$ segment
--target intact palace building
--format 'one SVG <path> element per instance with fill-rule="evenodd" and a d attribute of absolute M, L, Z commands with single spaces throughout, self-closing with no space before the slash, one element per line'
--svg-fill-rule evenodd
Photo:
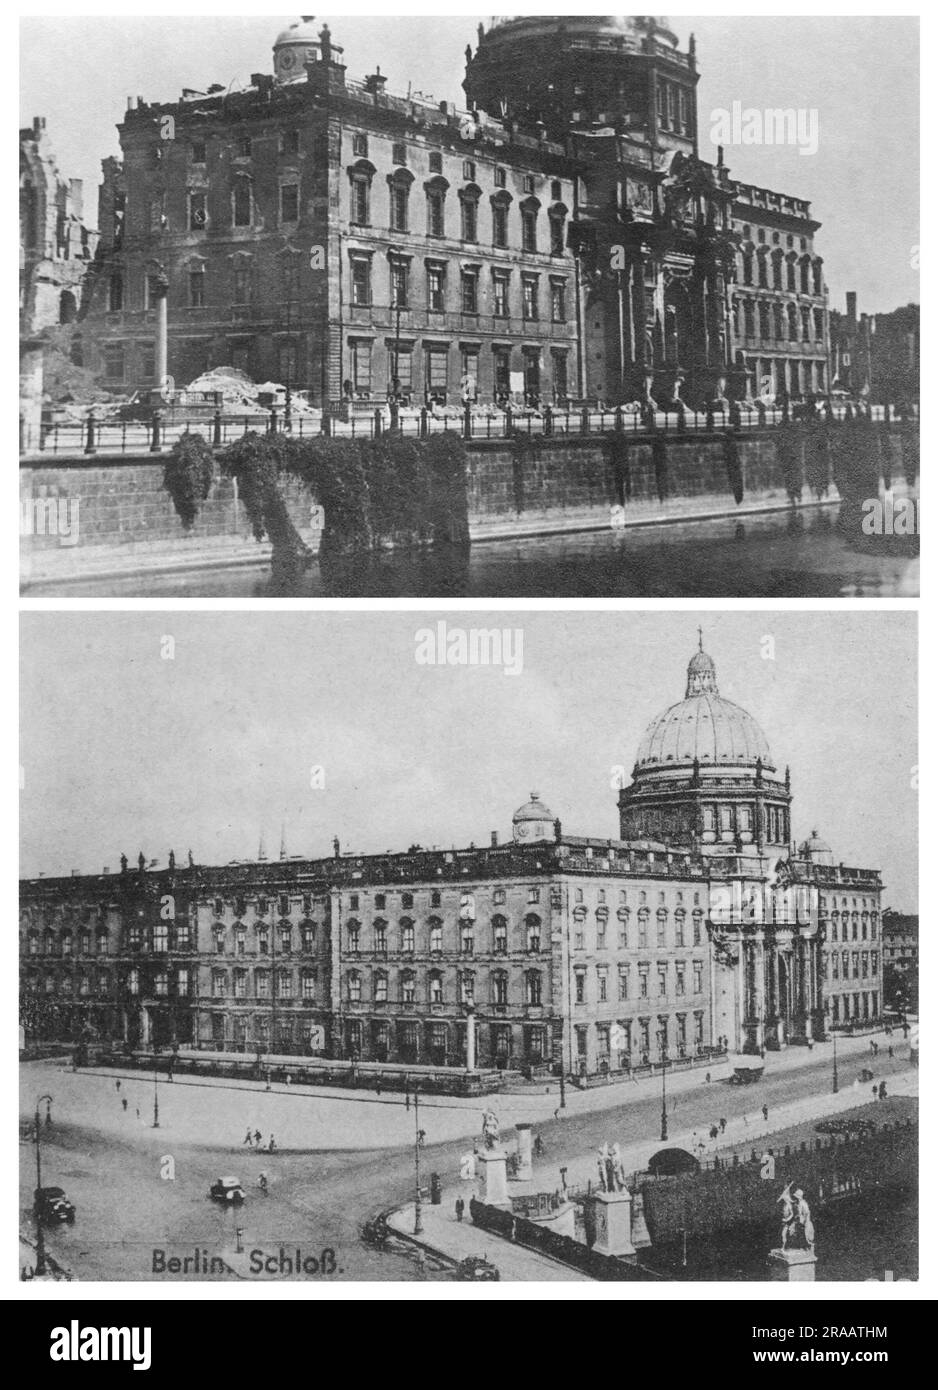
<path fill-rule="evenodd" d="M 686 51 L 660 17 L 496 19 L 466 51 L 466 112 L 419 95 L 390 95 L 380 70 L 354 81 L 327 26 L 305 19 L 278 35 L 271 73 L 255 73 L 246 87 L 186 90 L 176 102 L 132 101 L 119 128 L 122 158 L 105 160 L 99 217 L 101 238 L 84 329 L 95 365 L 112 388 L 150 387 L 165 368 L 154 343 L 161 296 L 168 296 L 168 373 L 182 386 L 207 368 L 226 364 L 306 390 L 317 406 L 348 399 L 380 403 L 395 388 L 414 404 L 506 399 L 562 406 L 572 399 L 701 403 L 727 394 L 742 398 L 768 376 L 772 390 L 797 394 L 826 389 L 828 382 L 828 300 L 808 202 L 734 181 L 720 151 L 715 165 L 700 158 L 696 90 L 699 75 L 693 36 Z"/>
<path fill-rule="evenodd" d="M 514 814 L 510 841 L 460 850 L 412 849 L 394 854 L 291 858 L 216 866 L 121 862 L 120 872 L 21 883 L 22 1020 L 29 1040 L 94 1038 L 252 1052 L 258 1050 L 443 1066 L 564 1067 L 569 1074 L 615 1071 L 658 1059 L 709 1055 L 709 1050 L 779 1048 L 821 1037 L 832 1026 L 874 1020 L 882 1011 L 879 871 L 834 864 L 831 850 L 815 833 L 796 848 L 791 842 L 791 786 L 754 718 L 719 695 L 715 664 L 701 649 L 690 659 L 684 698 L 654 719 L 640 743 L 631 780 L 619 794 L 620 839 L 570 836 L 536 793 Z"/>

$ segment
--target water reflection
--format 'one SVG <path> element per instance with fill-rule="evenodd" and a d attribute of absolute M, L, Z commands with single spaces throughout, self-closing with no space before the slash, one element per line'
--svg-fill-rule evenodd
<path fill-rule="evenodd" d="M 864 536 L 854 516 L 842 521 L 838 505 L 709 520 L 647 525 L 620 530 L 476 542 L 470 550 L 459 547 L 394 552 L 315 563 L 295 577 L 272 579 L 270 571 L 253 566 L 57 586 L 57 591 L 68 595 L 232 597 L 715 597 L 916 597 L 919 590 L 918 536 Z"/>

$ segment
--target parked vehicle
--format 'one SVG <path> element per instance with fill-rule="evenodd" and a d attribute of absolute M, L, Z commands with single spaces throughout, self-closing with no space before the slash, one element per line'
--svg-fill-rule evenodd
<path fill-rule="evenodd" d="M 76 1209 L 61 1187 L 38 1187 L 34 1193 L 34 1211 L 44 1222 L 51 1223 L 55 1222 L 73 1224 L 76 1216 Z"/>
<path fill-rule="evenodd" d="M 500 1275 L 496 1266 L 481 1257 L 472 1256 L 464 1259 L 457 1265 L 454 1278 L 459 1281 L 500 1281 Z"/>
<path fill-rule="evenodd" d="M 244 1202 L 245 1194 L 241 1183 L 238 1178 L 231 1176 L 218 1178 L 211 1186 L 209 1194 L 213 1200 L 226 1203 L 240 1203 Z"/>

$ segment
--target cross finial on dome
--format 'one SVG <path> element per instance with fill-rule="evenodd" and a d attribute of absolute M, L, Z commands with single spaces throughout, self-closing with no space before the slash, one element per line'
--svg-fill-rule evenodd
<path fill-rule="evenodd" d="M 702 626 L 698 626 L 698 635 L 699 639 L 698 644 L 698 648 L 700 652 L 703 652 L 703 646 L 702 639 L 703 633 Z"/>

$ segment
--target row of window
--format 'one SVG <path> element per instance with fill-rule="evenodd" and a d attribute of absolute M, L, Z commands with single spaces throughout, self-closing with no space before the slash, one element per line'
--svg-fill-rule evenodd
<path fill-rule="evenodd" d="M 236 999 L 253 998 L 263 999 L 274 997 L 280 999 L 295 998 L 297 991 L 297 982 L 291 970 L 253 970 L 253 992 L 252 988 L 252 972 L 235 968 L 229 975 L 228 971 L 215 969 L 212 973 L 212 996 L 216 998 L 232 997 Z M 311 968 L 299 971 L 299 997 L 305 1000 L 315 1000 L 318 974 Z"/>
<path fill-rule="evenodd" d="M 189 997 L 194 994 L 195 974 L 186 967 L 177 967 L 172 970 L 159 970 L 145 976 L 138 968 L 132 968 L 122 977 L 124 990 L 133 997 L 145 994 L 161 997 Z M 112 988 L 112 980 L 109 971 L 79 971 L 76 977 L 66 974 L 57 977 L 51 973 L 31 977 L 29 982 L 33 988 L 48 996 L 55 995 L 70 997 L 77 994 L 80 998 L 94 994 L 100 997 L 109 996 Z"/>
<path fill-rule="evenodd" d="M 408 309 L 416 306 L 417 300 L 429 311 L 442 313 L 453 307 L 446 289 L 451 278 L 446 261 L 426 260 L 422 291 L 418 297 L 414 295 L 411 259 L 392 255 L 389 259 L 388 303 L 392 309 Z M 508 319 L 511 315 L 511 270 L 492 269 L 490 294 L 482 288 L 482 266 L 464 266 L 460 269 L 458 307 L 463 314 L 475 315 L 489 311 L 494 317 Z M 373 253 L 359 250 L 350 250 L 351 303 L 356 307 L 373 307 Z M 540 275 L 532 273 L 521 273 L 521 314 L 525 320 L 536 321 L 541 317 Z M 553 323 L 567 322 L 567 281 L 553 275 L 550 279 L 550 318 Z"/>
<path fill-rule="evenodd" d="M 830 996 L 831 1012 L 831 1019 L 834 1024 L 845 1022 L 855 1019 L 876 1019 L 879 1015 L 879 991 L 865 991 L 846 995 L 834 995 Z"/>
<path fill-rule="evenodd" d="M 666 909 L 658 909 L 655 919 L 654 930 L 655 943 L 659 948 L 697 946 L 702 944 L 704 937 L 703 913 L 701 909 L 694 909 L 689 922 L 684 909 L 677 909 L 674 915 L 673 933 L 669 931 L 669 917 Z M 649 908 L 639 909 L 636 915 L 636 930 L 633 935 L 630 908 L 619 908 L 616 915 L 615 934 L 618 950 L 644 949 L 650 944 L 651 922 Z M 575 910 L 574 915 L 572 944 L 575 951 L 590 949 L 589 936 L 585 919 L 578 919 Z M 593 940 L 596 949 L 606 949 L 609 944 L 608 921 L 598 913 Z"/>
<path fill-rule="evenodd" d="M 826 957 L 826 976 L 828 980 L 866 979 L 870 977 L 877 977 L 879 972 L 879 952 L 850 952 L 840 953 L 834 952 Z"/>
<path fill-rule="evenodd" d="M 392 142 L 392 162 L 398 170 L 414 166 L 414 150 L 409 150 L 405 142 Z M 357 159 L 367 159 L 369 155 L 369 136 L 363 132 L 355 132 L 352 137 L 352 154 Z M 475 183 L 479 167 L 475 159 L 467 158 L 462 161 L 462 178 L 468 183 Z M 443 174 L 443 156 L 441 151 L 429 151 L 428 156 L 428 170 L 431 175 Z M 496 189 L 503 190 L 507 188 L 507 170 L 502 166 L 496 166 L 493 170 L 493 182 Z M 525 194 L 534 195 L 540 179 L 535 173 L 525 173 L 523 177 L 523 186 Z M 551 181 L 551 196 L 554 201 L 560 201 L 562 197 L 562 182 L 556 179 Z"/>
<path fill-rule="evenodd" d="M 825 317 L 823 309 L 803 307 L 799 309 L 794 303 L 789 305 L 758 303 L 758 335 L 763 339 L 776 339 L 792 341 L 823 341 Z M 742 301 L 742 320 L 740 314 L 740 300 L 735 301 L 733 307 L 734 333 L 739 337 L 741 324 L 745 337 L 756 337 L 756 302 L 747 298 Z"/>
<path fill-rule="evenodd" d="M 401 953 L 415 953 L 417 940 L 416 925 L 408 919 L 402 919 L 392 938 L 387 923 L 375 920 L 372 925 L 370 951 L 387 952 L 394 943 Z M 517 932 L 513 934 L 513 948 L 539 952 L 546 943 L 541 920 L 536 914 L 529 914 L 525 919 L 523 931 L 523 948 L 517 940 Z M 473 954 L 477 937 L 475 923 L 470 920 L 458 923 L 458 936 L 446 934 L 446 949 L 457 950 L 464 954 Z M 509 922 L 504 916 L 496 915 L 491 922 L 488 939 L 493 954 L 507 954 L 509 947 Z M 421 932 L 421 943 L 430 954 L 444 951 L 444 923 L 438 919 L 430 919 L 425 933 Z M 351 918 L 345 927 L 345 952 L 350 955 L 359 954 L 363 948 L 362 925 Z M 481 941 L 482 928 L 477 933 Z"/>
<path fill-rule="evenodd" d="M 752 239 L 752 230 L 750 224 L 742 224 L 740 229 L 743 238 L 746 242 Z M 756 239 L 759 244 L 766 244 L 766 230 L 760 226 L 757 230 Z M 781 234 L 777 231 L 773 231 L 771 240 L 773 245 L 779 246 L 781 242 Z M 786 247 L 791 250 L 794 246 L 794 234 L 786 234 Z M 807 238 L 800 237 L 799 242 L 800 251 L 805 252 L 808 248 Z"/>
<path fill-rule="evenodd" d="M 404 970 L 399 972 L 397 980 L 397 998 L 392 1000 L 390 993 L 391 978 L 388 972 L 376 969 L 371 976 L 371 1000 L 367 1001 L 364 993 L 365 977 L 361 971 L 353 969 L 346 972 L 344 996 L 349 1003 L 397 1004 L 414 1005 L 418 1004 L 418 977 L 414 971 Z M 520 1002 L 529 1006 L 542 1006 L 544 997 L 543 977 L 540 971 L 528 970 L 522 978 Z M 431 1005 L 446 1004 L 443 973 L 432 969 L 427 974 L 421 991 L 424 1000 Z M 508 972 L 494 971 L 489 978 L 490 1004 L 494 1006 L 505 1006 L 511 1003 Z M 464 1006 L 477 1003 L 475 974 L 468 971 L 459 971 L 456 978 L 456 1001 Z"/>
<path fill-rule="evenodd" d="M 628 1066 L 637 1052 L 640 1062 L 646 1063 L 652 1060 L 652 1052 L 657 1059 L 669 1057 L 672 1044 L 680 1057 L 686 1055 L 686 1049 L 692 1043 L 696 1051 L 704 1045 L 704 1013 L 696 1010 L 692 1016 L 693 1038 L 688 1038 L 688 1025 L 691 1021 L 687 1014 L 660 1015 L 655 1018 L 626 1019 L 611 1023 L 595 1023 L 596 1052 L 599 1063 L 617 1060 L 620 1066 Z M 588 1057 L 590 1025 L 576 1025 L 575 1030 L 577 1056 L 584 1060 Z M 672 1041 L 671 1027 L 672 1022 L 674 1030 Z"/>
<path fill-rule="evenodd" d="M 412 225 L 412 187 L 407 181 L 392 178 L 389 182 L 388 229 L 394 232 L 406 233 L 416 230 Z M 353 173 L 350 177 L 350 222 L 354 227 L 369 228 L 373 226 L 372 178 L 368 172 Z M 447 235 L 447 188 L 443 179 L 425 188 L 425 232 L 428 237 L 443 238 Z M 480 243 L 479 207 L 481 190 L 474 188 L 459 190 L 460 218 L 459 239 L 465 243 Z M 510 239 L 510 195 L 496 195 L 490 200 L 491 214 L 490 236 L 492 247 L 508 250 Z M 523 252 L 538 253 L 539 208 L 533 200 L 520 206 L 520 245 Z M 550 255 L 562 256 L 565 249 L 565 212 L 550 210 L 548 214 Z"/>
<path fill-rule="evenodd" d="M 769 262 L 771 266 L 772 288 L 820 296 L 823 292 L 822 261 L 813 261 L 803 258 L 799 261 L 792 257 L 787 257 L 779 250 L 770 254 L 757 253 L 754 257 L 751 253 L 743 252 L 740 258 L 741 283 L 746 286 L 753 285 L 753 262 L 757 266 L 755 283 L 760 287 L 769 288 Z M 782 267 L 784 261 L 785 267 L 784 278 Z"/>
<path fill-rule="evenodd" d="M 877 939 L 879 914 L 875 912 L 871 914 L 866 912 L 859 913 L 855 911 L 851 913 L 834 910 L 830 916 L 830 938 L 831 942 L 854 940 Z"/>
<path fill-rule="evenodd" d="M 134 922 L 125 930 L 126 949 L 160 954 L 191 949 L 195 939 L 193 927 L 185 918 L 172 922 L 159 922 L 150 928 Z M 315 922 L 302 924 L 296 931 L 290 926 L 280 926 L 274 930 L 265 924 L 255 924 L 251 929 L 250 947 L 259 954 L 269 954 L 273 937 L 274 948 L 286 955 L 298 947 L 308 953 L 316 949 L 317 928 Z M 27 945 L 28 955 L 35 956 L 41 954 L 68 957 L 75 953 L 76 939 L 67 929 L 58 938 L 51 930 L 45 933 L 29 932 Z M 245 954 L 248 949 L 248 928 L 238 922 L 230 932 L 221 923 L 213 925 L 212 939 L 215 953 L 223 953 L 230 947 L 237 954 Z M 92 934 L 80 933 L 77 939 L 77 954 L 84 956 L 92 954 Z M 106 931 L 102 931 L 93 939 L 97 954 L 107 954 L 109 947 L 109 938 Z"/>
<path fill-rule="evenodd" d="M 277 138 L 280 155 L 289 157 L 298 155 L 300 150 L 300 132 L 294 128 L 279 132 Z M 192 165 L 201 166 L 207 163 L 208 148 L 206 139 L 197 139 L 190 142 L 188 149 L 189 160 Z M 254 142 L 250 136 L 242 135 L 234 142 L 233 152 L 237 158 L 250 158 L 254 150 Z M 162 156 L 164 151 L 162 146 L 156 146 L 157 156 Z"/>
<path fill-rule="evenodd" d="M 371 338 L 354 336 L 348 340 L 348 375 L 344 384 L 345 393 L 358 399 L 372 399 L 376 389 L 373 359 L 374 342 Z M 423 347 L 423 389 L 428 402 L 446 403 L 451 386 L 452 361 L 449 345 L 433 343 Z M 398 395 L 407 401 L 418 388 L 417 354 L 412 343 L 390 343 L 387 358 L 388 379 L 386 385 L 391 390 L 396 376 Z M 463 401 L 477 398 L 480 377 L 480 346 L 463 344 L 460 348 L 458 385 Z M 492 347 L 493 395 L 496 400 L 507 399 L 512 393 L 511 347 L 499 344 Z M 532 405 L 540 401 L 542 362 L 540 347 L 521 347 L 525 399 Z M 556 403 L 561 404 L 568 398 L 568 348 L 551 348 L 553 394 Z M 493 902 L 504 902 L 504 894 L 499 898 L 495 892 Z"/>
<path fill-rule="evenodd" d="M 688 973 L 687 962 L 679 961 L 671 963 L 662 961 L 656 963 L 642 962 L 633 970 L 631 965 L 620 964 L 617 969 L 617 1000 L 626 1001 L 634 997 L 640 999 L 652 997 L 652 986 L 656 985 L 656 997 L 667 998 L 671 993 L 671 968 L 673 963 L 673 995 L 682 998 L 688 991 L 688 984 L 692 984 L 693 995 L 703 994 L 703 962 L 693 961 Z M 574 1003 L 579 1004 L 609 1002 L 609 969 L 605 966 L 596 966 L 595 971 L 596 992 L 594 1001 L 588 998 L 588 973 L 585 967 L 574 966 Z"/>

